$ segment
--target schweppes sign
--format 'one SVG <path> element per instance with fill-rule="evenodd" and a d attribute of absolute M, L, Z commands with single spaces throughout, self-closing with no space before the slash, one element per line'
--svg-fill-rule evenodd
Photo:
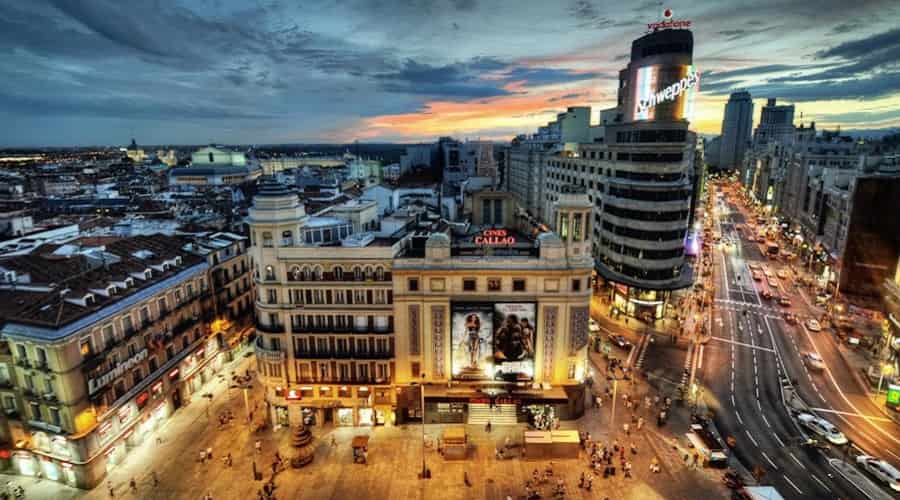
<path fill-rule="evenodd" d="M 637 114 L 643 114 L 647 112 L 658 104 L 668 101 L 673 101 L 681 95 L 694 87 L 699 83 L 700 77 L 700 72 L 691 68 L 685 77 L 659 91 L 652 93 L 645 99 L 640 99 L 637 104 Z"/>

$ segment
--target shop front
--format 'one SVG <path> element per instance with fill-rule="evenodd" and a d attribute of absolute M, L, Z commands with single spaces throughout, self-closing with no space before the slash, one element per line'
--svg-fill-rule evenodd
<path fill-rule="evenodd" d="M 616 310 L 628 316 L 650 322 L 664 318 L 670 293 L 669 291 L 648 290 L 631 287 L 617 282 L 611 289 L 613 307 L 610 311 Z"/>

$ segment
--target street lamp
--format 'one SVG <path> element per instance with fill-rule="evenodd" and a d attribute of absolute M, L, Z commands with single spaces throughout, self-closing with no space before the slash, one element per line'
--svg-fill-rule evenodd
<path fill-rule="evenodd" d="M 426 421 L 425 412 L 425 384 L 426 374 L 421 374 L 422 381 L 419 385 L 420 389 L 420 395 L 422 427 L 422 469 L 420 473 L 420 479 L 428 479 L 430 476 L 426 464 L 426 444 L 425 425 Z"/>

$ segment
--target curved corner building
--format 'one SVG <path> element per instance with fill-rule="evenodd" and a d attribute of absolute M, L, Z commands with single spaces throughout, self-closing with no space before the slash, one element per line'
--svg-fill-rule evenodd
<path fill-rule="evenodd" d="M 607 169 L 606 190 L 601 214 L 601 232 L 598 249 L 598 272 L 607 280 L 620 285 L 612 287 L 614 303 L 631 315 L 649 315 L 659 319 L 664 313 L 666 299 L 671 290 L 691 286 L 691 272 L 685 261 L 685 241 L 691 218 L 691 198 L 693 193 L 692 168 L 694 136 L 688 133 L 688 122 L 698 77 L 692 65 L 693 35 L 688 29 L 656 31 L 633 41 L 629 65 L 621 71 L 618 98 L 619 115 L 623 121 L 606 127 L 606 142 L 612 167 Z"/>
<path fill-rule="evenodd" d="M 547 169 L 550 194 L 545 201 L 552 203 L 562 187 L 568 184 L 579 184 L 586 187 L 594 207 L 594 254 L 598 274 L 611 285 L 610 298 L 620 310 L 634 316 L 657 319 L 663 317 L 670 291 L 691 286 L 692 273 L 685 261 L 685 241 L 692 218 L 692 198 L 694 191 L 693 161 L 696 136 L 687 130 L 699 77 L 692 65 L 693 36 L 689 30 L 673 29 L 652 32 L 634 41 L 628 66 L 620 71 L 617 108 L 603 113 L 615 113 L 615 119 L 604 123 L 602 135 L 592 143 L 580 144 L 577 151 L 548 159 Z"/>

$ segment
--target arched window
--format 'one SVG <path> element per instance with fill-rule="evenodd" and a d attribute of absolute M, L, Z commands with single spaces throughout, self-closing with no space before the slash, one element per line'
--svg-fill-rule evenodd
<path fill-rule="evenodd" d="M 373 269 L 371 266 L 367 266 L 365 270 L 365 277 L 368 281 L 373 279 Z"/>
<path fill-rule="evenodd" d="M 336 266 L 333 268 L 334 278 L 337 281 L 341 281 L 344 279 L 343 274 L 343 270 L 341 266 Z"/>
<path fill-rule="evenodd" d="M 273 247 L 272 233 L 270 232 L 264 232 L 262 233 L 263 243 L 263 247 L 269 247 L 269 248 Z"/>
<path fill-rule="evenodd" d="M 383 281 L 384 279 L 384 271 L 383 267 L 379 266 L 378 266 L 375 271 L 375 279 L 378 281 Z"/>
<path fill-rule="evenodd" d="M 282 239 L 281 246 L 293 246 L 294 241 L 292 231 L 288 230 L 282 232 Z"/>
<path fill-rule="evenodd" d="M 323 277 L 323 272 L 322 267 L 317 265 L 314 270 L 314 274 L 315 278 L 317 281 L 321 281 Z"/>
<path fill-rule="evenodd" d="M 290 272 L 290 276 L 292 281 L 300 281 L 302 277 L 301 275 L 301 271 L 299 267 L 300 266 L 293 266 Z"/>
<path fill-rule="evenodd" d="M 354 277 L 355 280 L 360 281 L 363 279 L 363 275 L 361 267 L 357 266 L 356 265 L 353 269 L 353 273 Z"/>
<path fill-rule="evenodd" d="M 265 274 L 266 272 L 265 278 L 267 281 L 270 280 L 275 280 L 275 274 L 274 267 L 271 265 L 267 265 L 265 268 Z"/>
<path fill-rule="evenodd" d="M 303 280 L 306 281 L 310 281 L 312 278 L 312 273 L 309 267 L 305 266 L 304 266 L 302 271 L 303 273 Z"/>

